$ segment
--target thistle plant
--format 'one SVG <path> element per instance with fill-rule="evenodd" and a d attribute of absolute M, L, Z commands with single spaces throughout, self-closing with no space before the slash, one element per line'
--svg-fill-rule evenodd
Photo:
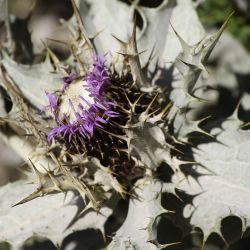
<path fill-rule="evenodd" d="M 225 119 L 221 117 L 216 121 L 209 122 L 206 116 L 198 117 L 200 109 L 205 112 L 210 94 L 203 75 L 208 73 L 206 64 L 211 53 L 226 27 L 230 17 L 218 31 L 211 35 L 206 35 L 198 20 L 191 1 L 164 1 L 155 8 L 146 7 L 136 1 L 129 5 L 117 0 L 110 5 L 117 8 L 126 16 L 127 38 L 105 32 L 92 36 L 97 30 L 91 30 L 89 18 L 96 7 L 105 12 L 108 6 L 106 1 L 72 1 L 74 15 L 67 24 L 71 32 L 67 44 L 71 54 L 67 60 L 61 61 L 45 41 L 46 60 L 40 64 L 28 66 L 13 61 L 11 47 L 5 43 L 1 52 L 1 86 L 10 98 L 13 105 L 10 112 L 1 118 L 1 137 L 23 157 L 29 167 L 23 170 L 25 178 L 0 188 L 1 200 L 6 201 L 0 209 L 0 240 L 11 243 L 15 249 L 20 249 L 24 241 L 35 235 L 48 238 L 59 249 L 65 249 L 64 239 L 74 232 L 93 228 L 102 233 L 103 241 L 96 249 L 164 249 L 170 246 L 183 249 L 180 240 L 166 240 L 165 233 L 170 235 L 169 228 L 161 229 L 163 219 L 174 220 L 185 236 L 194 228 L 199 228 L 203 234 L 198 248 L 204 247 L 210 235 L 215 232 L 223 238 L 220 227 L 222 219 L 231 215 L 241 217 L 244 232 L 249 225 L 249 208 L 241 205 L 248 197 L 248 191 L 239 191 L 241 197 L 234 197 L 239 187 L 250 188 L 241 172 L 234 181 L 231 175 L 237 160 L 231 159 L 227 163 L 227 155 L 232 155 L 239 151 L 237 161 L 243 161 L 245 173 L 249 173 L 244 146 L 249 144 L 248 124 L 244 124 L 237 116 L 240 103 L 232 115 Z M 182 36 L 178 15 L 187 11 L 199 31 L 200 38 L 191 46 Z M 174 38 L 172 45 L 177 48 L 169 67 L 164 57 L 165 45 L 161 38 L 167 34 L 169 41 Z M 178 219 L 174 214 L 179 206 L 170 209 L 170 196 L 175 198 L 184 208 Z M 160 34 L 154 25 L 166 20 L 168 25 L 164 34 Z M 128 207 L 123 217 L 116 214 L 121 202 L 127 202 Z M 140 31 L 137 20 L 131 12 L 141 16 L 145 26 Z M 109 222 L 114 217 L 119 222 L 112 227 Z M 95 14 L 92 21 L 95 26 L 99 19 Z M 184 195 L 192 197 L 192 201 L 184 199 Z M 8 31 L 8 21 L 6 16 L 5 26 Z M 107 24 L 106 30 L 116 24 Z M 53 225 L 60 220 L 60 226 Z M 152 47 L 152 38 L 156 32 Z M 187 224 L 185 218 L 191 220 Z M 193 120 L 192 116 L 200 119 Z M 9 221 L 12 216 L 15 220 Z"/>

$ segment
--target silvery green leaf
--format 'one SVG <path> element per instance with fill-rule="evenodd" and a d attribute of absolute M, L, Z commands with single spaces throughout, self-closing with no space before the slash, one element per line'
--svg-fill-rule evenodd
<path fill-rule="evenodd" d="M 178 0 L 176 6 L 173 10 L 171 14 L 171 19 L 166 22 L 162 23 L 161 19 L 157 19 L 159 24 L 162 28 L 156 27 L 156 30 L 152 30 L 154 33 L 150 36 L 155 38 L 155 31 L 157 35 L 156 37 L 159 39 L 165 40 L 164 47 L 160 49 L 162 50 L 162 55 L 160 52 L 159 54 L 164 63 L 164 67 L 168 65 L 165 63 L 173 62 L 180 53 L 182 49 L 177 37 L 172 28 L 169 24 L 171 23 L 176 30 L 187 43 L 192 45 L 197 43 L 204 37 L 205 33 L 204 29 L 200 22 L 196 12 L 193 6 L 192 1 L 188 0 Z M 163 27 L 165 27 L 165 32 L 160 32 Z M 151 43 L 149 40 L 149 44 L 153 44 L 151 37 Z M 154 22 L 153 18 L 150 22 Z"/>
<path fill-rule="evenodd" d="M 32 104 L 36 107 L 41 110 L 45 106 L 48 104 L 47 98 L 45 94 L 45 90 L 51 92 L 60 89 L 62 81 L 59 77 L 54 71 L 53 67 L 50 62 L 48 58 L 42 63 L 30 66 L 26 65 L 18 64 L 11 59 L 5 54 L 2 63 L 6 69 L 8 74 L 21 91 L 25 98 L 29 100 L 31 104 Z"/>
<path fill-rule="evenodd" d="M 196 13 L 193 7 L 192 1 L 188 0 L 183 1 L 179 0 L 176 5 L 174 0 L 164 0 L 161 5 L 156 8 L 150 8 L 141 6 L 135 2 L 129 5 L 117 0 L 111 2 L 106 0 L 104 1 L 83 1 L 79 2 L 80 12 L 89 35 L 93 35 L 100 31 L 100 34 L 94 39 L 99 53 L 103 54 L 110 51 L 114 56 L 116 52 L 120 52 L 120 45 L 112 35 L 124 41 L 128 41 L 129 37 L 131 36 L 132 30 L 133 15 L 135 10 L 139 13 L 143 21 L 143 25 L 142 30 L 137 29 L 137 39 L 139 52 L 145 51 L 141 55 L 142 65 L 146 64 L 149 58 L 150 53 L 154 49 L 155 54 L 159 57 L 162 67 L 168 61 L 173 61 L 181 51 L 181 47 L 179 45 L 176 37 L 170 25 L 170 20 L 176 28 L 191 44 L 198 42 L 204 35 L 204 31 L 200 23 Z M 155 65 L 156 61 L 155 59 L 151 62 Z"/>
<path fill-rule="evenodd" d="M 148 169 L 153 170 L 157 168 L 162 162 L 166 162 L 168 164 L 172 163 L 171 155 L 170 154 L 170 149 L 166 145 L 165 137 L 164 133 L 161 128 L 156 125 L 152 122 L 148 121 L 143 123 L 138 122 L 138 125 L 125 131 L 129 140 L 131 149 L 139 156 L 139 158 Z"/>
<path fill-rule="evenodd" d="M 47 157 L 44 156 L 44 149 L 40 148 L 39 148 L 35 146 L 29 141 L 27 139 L 16 134 L 7 135 L 1 131 L 0 132 L 0 139 L 6 144 L 24 161 L 29 164 L 31 159 L 41 173 L 45 173 L 48 166 L 51 170 L 55 168 L 55 165 L 52 160 Z M 39 149 L 40 149 L 40 153 L 39 154 Z"/>
<path fill-rule="evenodd" d="M 179 136 L 179 139 L 184 139 L 188 133 L 192 132 L 197 131 L 196 126 L 192 126 L 192 124 L 187 118 L 187 111 L 191 102 L 201 102 L 200 98 L 196 96 L 196 92 L 197 84 L 199 78 L 202 72 L 206 72 L 205 63 L 207 63 L 209 57 L 222 34 L 232 14 L 231 14 L 218 31 L 214 34 L 205 36 L 200 42 L 194 45 L 190 45 L 183 39 L 179 33 L 175 29 L 175 33 L 182 47 L 182 53 L 178 56 L 176 60 L 175 65 L 179 72 L 177 76 L 177 80 L 173 81 L 173 89 L 171 93 L 170 98 L 173 102 L 173 106 L 169 114 L 169 118 L 174 120 L 173 124 L 176 132 Z M 190 129 L 185 129 L 188 127 Z"/>
<path fill-rule="evenodd" d="M 207 79 L 206 83 L 213 87 L 218 87 L 222 86 L 223 87 L 232 90 L 236 94 L 239 90 L 239 80 L 237 76 L 245 76 L 249 75 L 250 71 L 250 55 L 237 39 L 227 32 L 225 32 L 221 38 L 220 41 L 215 48 L 211 58 L 212 61 L 216 61 L 217 67 L 208 71 L 210 71 L 210 78 Z M 243 81 L 243 88 L 245 83 Z"/>
<path fill-rule="evenodd" d="M 120 48 L 119 42 L 112 36 L 115 36 L 123 40 L 128 40 L 132 30 L 132 18 L 133 12 L 132 8 L 128 5 L 120 1 L 116 0 L 111 1 L 107 0 L 100 1 L 95 0 L 93 1 L 79 1 L 79 7 L 80 13 L 89 35 L 94 35 L 99 32 L 101 33 L 95 38 L 95 44 L 100 55 L 104 55 L 105 53 L 110 52 L 115 56 L 115 52 L 119 52 Z"/>
<path fill-rule="evenodd" d="M 140 56 L 142 64 L 143 65 L 147 64 L 151 53 L 153 50 L 154 57 L 149 60 L 151 60 L 150 65 L 152 65 L 150 68 L 156 65 L 156 63 L 160 63 L 161 67 L 165 63 L 166 59 L 166 52 L 167 50 L 166 45 L 168 38 L 169 33 L 170 21 L 173 12 L 175 8 L 175 0 L 164 0 L 158 7 L 154 8 L 143 7 L 139 5 L 136 8 L 143 21 L 142 29 L 138 31 L 138 46 L 139 52 L 144 51 Z"/>
<path fill-rule="evenodd" d="M 69 226 L 79 211 L 75 202 L 76 197 L 70 191 L 66 196 L 62 193 L 49 195 L 35 199 L 26 203 L 13 207 L 12 206 L 37 189 L 37 185 L 33 184 L 30 184 L 31 180 L 21 180 L 4 186 L 0 190 L 0 241 L 6 241 L 12 244 L 15 249 L 19 249 L 25 240 L 35 235 L 48 238 L 56 245 L 60 246 L 63 239 L 68 235 L 76 231 L 91 228 L 100 229 L 103 233 L 104 229 L 103 227 L 106 220 L 111 213 L 111 209 L 104 207 L 98 212 L 89 212 L 84 216 L 76 220 L 76 222 Z"/>
<path fill-rule="evenodd" d="M 193 200 L 193 205 L 187 205 L 184 210 L 184 216 L 190 219 L 190 224 L 201 229 L 204 235 L 204 243 L 210 234 L 214 232 L 221 235 L 221 222 L 223 218 L 232 215 L 238 216 L 242 222 L 242 231 L 244 232 L 250 225 L 250 207 L 247 201 L 250 199 L 250 187 L 249 183 L 250 173 L 250 160 L 249 156 L 250 144 L 250 131 L 241 129 L 242 123 L 233 116 L 222 123 L 221 128 L 214 128 L 211 133 L 217 138 L 212 142 L 201 144 L 195 149 L 193 149 L 194 160 L 201 165 L 193 168 L 201 175 L 195 178 L 189 175 L 183 182 L 183 176 L 178 177 L 180 182 L 178 187 L 190 195 L 195 196 Z"/>
<path fill-rule="evenodd" d="M 158 243 L 156 237 L 157 219 L 163 214 L 169 212 L 161 206 L 161 191 L 166 191 L 172 193 L 174 193 L 173 185 L 169 184 L 164 184 L 164 187 L 161 182 L 157 181 L 150 180 L 144 179 L 140 179 L 136 184 L 137 187 L 135 191 L 137 198 L 131 199 L 129 205 L 129 209 L 127 217 L 123 224 L 117 232 L 112 241 L 108 247 L 109 250 L 113 250 L 120 249 L 120 250 L 131 249 L 137 250 L 144 249 L 154 250 L 163 248 L 164 246 Z"/>

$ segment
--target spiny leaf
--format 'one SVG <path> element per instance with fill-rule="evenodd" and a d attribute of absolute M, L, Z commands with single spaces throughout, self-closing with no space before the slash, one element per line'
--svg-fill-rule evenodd
<path fill-rule="evenodd" d="M 162 190 L 174 193 L 174 189 L 173 185 L 169 184 L 165 184 L 165 186 L 162 186 L 161 182 L 157 181 L 142 179 L 136 183 L 136 188 L 135 192 L 138 198 L 130 201 L 128 214 L 126 220 L 116 234 L 108 248 L 109 250 L 124 249 L 161 249 L 160 244 L 157 243 L 156 226 L 157 228 L 157 219 L 163 214 L 169 212 L 161 206 L 161 198 L 160 194 Z"/>
<path fill-rule="evenodd" d="M 165 62 L 165 55 L 170 52 L 166 48 L 166 43 L 168 38 L 169 32 L 169 26 L 172 15 L 176 5 L 176 0 L 163 0 L 161 5 L 156 8 L 151 8 L 145 7 L 138 5 L 134 6 L 138 14 L 142 20 L 142 28 L 138 34 L 138 47 L 139 51 L 146 51 L 141 55 L 142 65 L 144 66 L 148 64 L 149 69 L 153 70 L 158 62 L 162 67 Z M 152 50 L 154 55 L 148 63 L 150 57 Z"/>
<path fill-rule="evenodd" d="M 26 184 L 31 180 L 22 180 L 7 185 L 0 188 L 0 232 L 1 230 L 0 241 L 7 241 L 11 243 L 15 249 L 19 249 L 24 241 L 34 235 L 50 238 L 54 244 L 60 246 L 64 238 L 71 233 L 80 230 L 91 228 L 99 229 L 104 233 L 104 224 L 108 217 L 111 213 L 111 209 L 104 207 L 100 209 L 99 213 L 92 211 L 86 214 L 85 216 L 78 219 L 73 224 L 72 222 L 75 218 L 78 212 L 77 201 L 71 192 L 67 193 L 66 198 L 63 193 L 50 195 L 36 199 L 24 204 L 13 207 L 12 206 L 23 197 L 35 190 L 36 185 L 32 184 Z M 85 207 L 82 203 L 81 207 Z M 69 224 L 72 224 L 69 228 Z"/>
<path fill-rule="evenodd" d="M 197 149 L 193 149 L 194 159 L 201 164 L 195 167 L 196 172 L 201 175 L 197 178 L 190 176 L 179 184 L 179 188 L 191 195 L 196 195 L 193 201 L 193 208 L 187 207 L 184 211 L 184 216 L 189 217 L 192 225 L 201 229 L 204 235 L 204 243 L 210 234 L 214 232 L 222 236 L 221 229 L 221 222 L 223 218 L 232 215 L 238 216 L 242 221 L 242 231 L 244 232 L 250 225 L 250 208 L 247 202 L 250 198 L 250 187 L 249 183 L 250 173 L 250 159 L 249 155 L 250 141 L 250 131 L 241 129 L 242 123 L 233 115 L 224 121 L 221 128 L 214 128 L 211 133 L 216 137 L 216 141 L 205 144 L 200 144 Z"/>
<path fill-rule="evenodd" d="M 62 82 L 58 75 L 54 73 L 54 69 L 50 62 L 48 57 L 43 63 L 39 64 L 30 66 L 18 64 L 12 60 L 4 53 L 4 57 L 2 61 L 3 66 L 6 68 L 8 75 L 12 78 L 14 82 L 21 91 L 25 98 L 27 99 L 35 106 L 40 110 L 44 108 L 47 104 L 47 99 L 45 94 L 45 90 L 52 92 L 60 88 Z"/>
<path fill-rule="evenodd" d="M 181 52 L 181 47 L 175 34 L 172 28 L 169 24 L 172 24 L 176 30 L 180 32 L 180 36 L 189 44 L 195 44 L 199 41 L 204 37 L 205 33 L 204 29 L 199 20 L 197 13 L 191 0 L 184 1 L 176 1 L 177 3 L 172 13 L 170 22 L 164 21 L 164 25 L 159 17 L 158 25 L 156 25 L 156 29 L 159 30 L 159 34 L 162 39 L 165 34 L 167 34 L 167 38 L 165 41 L 164 48 L 159 55 L 161 56 L 164 63 L 163 66 L 166 67 L 166 63 L 174 61 Z M 163 31 L 157 27 L 161 26 L 165 28 L 166 22 L 168 25 L 168 31 L 165 30 L 166 33 L 162 33 Z M 155 31 L 152 29 L 152 34 L 149 38 L 154 36 Z M 158 18 L 157 14 L 155 18 Z M 154 20 L 156 19 L 151 19 Z"/>
<path fill-rule="evenodd" d="M 176 62 L 176 66 L 180 72 L 183 76 L 183 88 L 184 92 L 191 96 L 193 95 L 193 90 L 196 83 L 201 73 L 205 68 L 204 64 L 206 63 L 213 49 L 218 41 L 228 22 L 232 14 L 231 14 L 222 26 L 219 31 L 212 35 L 206 37 L 197 44 L 193 46 L 188 45 L 180 36 L 175 30 L 175 32 L 182 46 L 183 51 L 177 59 Z M 183 106 L 187 106 L 188 102 L 185 102 Z"/>
<path fill-rule="evenodd" d="M 121 1 L 115 0 L 111 3 L 107 0 L 101 1 L 96 0 L 92 1 L 87 1 L 88 5 L 87 7 L 85 1 L 79 1 L 79 10 L 83 21 L 85 25 L 87 30 L 92 32 L 92 36 L 100 31 L 102 31 L 95 39 L 95 44 L 99 54 L 104 54 L 110 51 L 112 55 L 119 50 L 119 43 L 111 36 L 114 35 L 123 40 L 128 40 L 131 29 L 132 8 L 127 5 Z"/>
<path fill-rule="evenodd" d="M 39 153 L 39 148 L 31 144 L 26 138 L 19 136 L 15 134 L 9 135 L 4 134 L 1 130 L 0 133 L 0 139 L 3 141 L 13 149 L 20 157 L 22 159 L 29 164 L 29 160 L 33 160 L 32 161 L 36 166 L 41 173 L 45 173 L 47 168 L 54 169 L 54 165 L 52 161 L 44 156 L 44 153 Z"/>
<path fill-rule="evenodd" d="M 152 171 L 156 169 L 159 165 L 163 161 L 167 163 L 172 167 L 172 161 L 170 153 L 170 149 L 167 145 L 165 139 L 165 135 L 160 127 L 147 121 L 143 122 L 140 121 L 132 127 L 126 130 L 127 137 L 128 137 L 127 143 L 129 149 L 133 150 L 138 154 L 139 158 L 148 169 Z"/>
<path fill-rule="evenodd" d="M 231 14 L 222 26 L 219 31 L 212 35 L 207 36 L 198 43 L 192 46 L 187 44 L 173 27 L 175 33 L 179 40 L 183 50 L 181 54 L 177 57 L 175 65 L 179 71 L 178 80 L 173 83 L 174 88 L 172 92 L 170 97 L 174 104 L 169 115 L 169 119 L 173 121 L 176 132 L 178 131 L 178 133 L 181 139 L 187 135 L 184 130 L 186 125 L 188 125 L 188 121 L 186 121 L 186 116 L 189 104 L 195 101 L 203 101 L 194 95 L 195 90 L 195 86 L 202 71 L 206 71 L 204 64 L 207 62 L 208 58 L 219 39 L 227 24 L 232 14 Z M 198 131 L 194 128 L 193 132 Z M 183 127 L 183 120 L 185 125 Z"/>

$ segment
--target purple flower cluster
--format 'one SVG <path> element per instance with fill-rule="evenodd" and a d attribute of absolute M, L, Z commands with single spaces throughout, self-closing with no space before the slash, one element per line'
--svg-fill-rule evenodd
<path fill-rule="evenodd" d="M 106 87 L 110 84 L 110 80 L 105 63 L 105 58 L 95 57 L 93 64 L 93 70 L 90 72 L 80 81 L 79 90 L 75 91 L 72 97 L 67 95 L 68 88 L 69 90 L 71 85 L 76 83 L 73 80 L 73 76 L 71 73 L 68 77 L 64 78 L 64 84 L 59 96 L 54 96 L 46 91 L 47 97 L 49 101 L 49 106 L 48 106 L 56 121 L 58 126 L 52 129 L 48 134 L 48 140 L 50 144 L 55 137 L 66 137 L 69 142 L 70 142 L 73 136 L 80 136 L 84 138 L 89 137 L 93 137 L 94 129 L 96 127 L 103 128 L 103 125 L 107 123 L 110 117 L 117 117 L 118 113 L 112 110 L 117 105 L 113 102 L 108 100 L 105 93 Z M 61 110 L 60 103 L 61 98 L 67 98 L 67 108 L 70 110 L 71 114 L 65 113 Z"/>

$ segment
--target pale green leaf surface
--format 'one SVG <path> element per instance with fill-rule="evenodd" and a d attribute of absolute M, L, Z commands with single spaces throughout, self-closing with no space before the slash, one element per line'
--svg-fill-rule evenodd
<path fill-rule="evenodd" d="M 191 195 L 195 195 L 193 202 L 193 206 L 187 206 L 184 210 L 184 217 L 190 217 L 191 225 L 202 229 L 205 241 L 212 232 L 221 233 L 220 225 L 222 219 L 230 215 L 235 215 L 241 218 L 243 231 L 250 225 L 250 206 L 249 202 L 250 198 L 250 156 L 249 152 L 250 146 L 250 131 L 240 129 L 241 122 L 232 117 L 223 123 L 221 128 L 213 129 L 212 134 L 216 135 L 216 141 L 205 144 L 200 144 L 197 149 L 193 149 L 194 160 L 202 165 L 197 167 L 196 171 L 202 175 L 196 179 L 190 176 L 186 179 L 181 181 L 182 177 L 179 178 L 180 183 L 178 187 Z"/>
<path fill-rule="evenodd" d="M 94 228 L 99 229 L 103 232 L 104 228 L 103 227 L 107 218 L 111 213 L 111 209 L 104 207 L 100 210 L 100 213 L 90 212 L 75 222 L 69 229 L 68 226 L 74 218 L 77 213 L 77 207 L 73 201 L 75 198 L 71 192 L 67 193 L 66 199 L 64 193 L 50 195 L 36 199 L 24 204 L 13 207 L 12 206 L 31 193 L 36 189 L 37 185 L 32 184 L 28 184 L 29 180 L 22 180 L 17 182 L 11 183 L 5 186 L 1 187 L 0 192 L 0 241 L 7 241 L 11 243 L 15 249 L 20 249 L 20 247 L 24 241 L 34 235 L 44 237 L 48 237 L 55 244 L 60 245 L 63 239 L 72 232 L 89 228 Z"/>
<path fill-rule="evenodd" d="M 182 47 L 182 53 L 176 58 L 175 65 L 179 72 L 179 75 L 177 76 L 177 80 L 173 82 L 173 89 L 171 93 L 170 98 L 174 104 L 169 114 L 169 119 L 174 119 L 173 126 L 180 139 L 185 140 L 188 133 L 199 131 L 198 126 L 197 128 L 198 123 L 194 123 L 190 122 L 187 118 L 187 113 L 189 105 L 193 102 L 201 102 L 205 100 L 200 100 L 196 95 L 196 89 L 198 80 L 202 72 L 206 72 L 205 63 L 207 63 L 209 57 L 214 48 L 222 34 L 230 18 L 230 15 L 220 29 L 214 34 L 205 36 L 200 42 L 194 45 L 188 44 L 182 36 L 176 31 L 176 35 Z"/>
<path fill-rule="evenodd" d="M 166 148 L 165 136 L 161 128 L 149 122 L 146 122 L 140 126 L 130 129 L 126 131 L 127 135 L 130 140 L 132 150 L 134 150 L 138 155 L 143 163 L 151 170 L 155 169 L 163 162 L 170 164 L 172 163 L 169 148 Z"/>
<path fill-rule="evenodd" d="M 154 56 L 151 60 L 150 65 L 155 66 L 156 63 L 160 63 L 161 67 L 166 59 L 166 43 L 168 38 L 170 21 L 175 5 L 175 0 L 165 0 L 161 5 L 156 8 L 150 8 L 138 6 L 138 12 L 142 18 L 143 24 L 142 30 L 138 31 L 138 46 L 139 52 L 144 51 L 140 56 L 142 64 L 143 65 L 147 64 L 149 58 L 152 51 Z"/>
<path fill-rule="evenodd" d="M 186 42 L 192 45 L 198 42 L 205 36 L 205 32 L 199 20 L 196 12 L 193 6 L 192 1 L 188 0 L 178 0 L 176 6 L 173 10 L 170 21 L 173 26 L 183 38 Z M 159 27 L 165 27 L 165 32 L 161 33 L 159 28 L 152 32 L 159 32 L 162 40 L 167 35 L 162 52 L 161 57 L 164 62 L 164 66 L 168 66 L 168 62 L 173 62 L 182 50 L 181 46 L 172 28 L 169 24 L 169 22 L 164 22 L 164 25 L 159 19 Z M 152 33 L 151 37 L 156 35 Z M 152 18 L 152 23 L 154 20 Z M 151 42 L 152 44 L 152 37 Z"/>
<path fill-rule="evenodd" d="M 133 12 L 129 5 L 117 0 L 113 0 L 112 2 L 108 0 L 98 1 L 100 0 L 94 0 L 94 1 L 81 1 L 79 6 L 81 15 L 89 35 L 94 35 L 99 32 L 101 33 L 95 38 L 95 44 L 100 55 L 104 55 L 105 53 L 110 52 L 113 56 L 115 53 L 120 51 L 120 45 L 118 41 L 111 35 L 113 35 L 122 40 L 128 40 L 130 35 L 132 31 L 132 22 Z M 89 6 L 89 9 L 87 10 L 86 2 Z"/>
<path fill-rule="evenodd" d="M 112 35 L 127 42 L 132 32 L 133 13 L 136 8 L 143 21 L 143 25 L 142 30 L 137 29 L 137 39 L 139 52 L 145 51 L 141 54 L 142 66 L 147 63 L 150 53 L 154 48 L 154 58 L 152 62 L 152 66 L 157 62 L 156 58 L 160 60 L 158 62 L 162 67 L 168 61 L 173 61 L 181 51 L 181 48 L 175 35 L 170 25 L 170 20 L 176 28 L 187 41 L 193 44 L 201 40 L 204 35 L 204 31 L 190 0 L 178 0 L 176 7 L 173 0 L 165 0 L 161 5 L 156 8 L 149 8 L 134 4 L 130 6 L 120 1 L 100 1 L 94 0 L 96 1 L 80 1 L 80 11 L 85 25 L 89 34 L 92 35 L 100 31 L 102 32 L 95 38 L 95 43 L 100 54 L 110 52 L 114 57 L 116 52 L 120 52 L 120 44 Z M 88 9 L 86 2 L 90 5 Z"/>
<path fill-rule="evenodd" d="M 62 85 L 62 81 L 59 77 L 54 71 L 53 67 L 50 62 L 48 58 L 41 64 L 32 65 L 32 66 L 18 64 L 12 60 L 6 55 L 2 61 L 2 62 L 7 71 L 7 72 L 14 82 L 18 87 L 21 91 L 26 99 L 27 99 L 35 106 L 39 109 L 41 109 L 45 106 L 49 104 L 46 96 L 44 91 L 52 92 L 59 89 Z"/>
<path fill-rule="evenodd" d="M 209 69 L 210 77 L 206 79 L 205 84 L 209 85 L 213 87 L 222 87 L 230 90 L 236 93 L 239 91 L 239 80 L 241 83 L 243 88 L 247 88 L 247 77 L 244 83 L 238 76 L 245 76 L 249 75 L 250 71 L 250 57 L 246 50 L 243 46 L 237 39 L 227 32 L 225 32 L 218 43 L 213 52 L 211 56 L 211 60 L 216 62 L 216 67 Z"/>
<path fill-rule="evenodd" d="M 50 169 L 51 170 L 55 168 L 56 167 L 53 161 L 47 157 L 44 156 L 43 153 L 39 153 L 39 148 L 37 148 L 25 138 L 17 135 L 15 134 L 11 135 L 7 135 L 4 133 L 0 131 L 0 139 L 13 149 L 16 154 L 22 159 L 29 164 L 30 164 L 30 160 L 35 164 L 36 164 L 38 170 L 42 173 L 46 173 L 46 170 Z"/>
<path fill-rule="evenodd" d="M 110 250 L 114 250 L 118 249 L 122 250 L 129 249 L 133 249 L 137 250 L 144 249 L 152 250 L 159 249 L 156 245 L 150 242 L 156 240 L 156 226 L 157 224 L 156 219 L 162 214 L 168 212 L 161 205 L 160 194 L 162 190 L 174 193 L 172 184 L 167 184 L 163 187 L 159 181 L 152 181 L 141 179 L 136 184 L 137 187 L 135 191 L 138 196 L 138 199 L 131 199 L 129 205 L 129 209 L 127 217 L 123 224 L 116 234 L 108 248 Z"/>

